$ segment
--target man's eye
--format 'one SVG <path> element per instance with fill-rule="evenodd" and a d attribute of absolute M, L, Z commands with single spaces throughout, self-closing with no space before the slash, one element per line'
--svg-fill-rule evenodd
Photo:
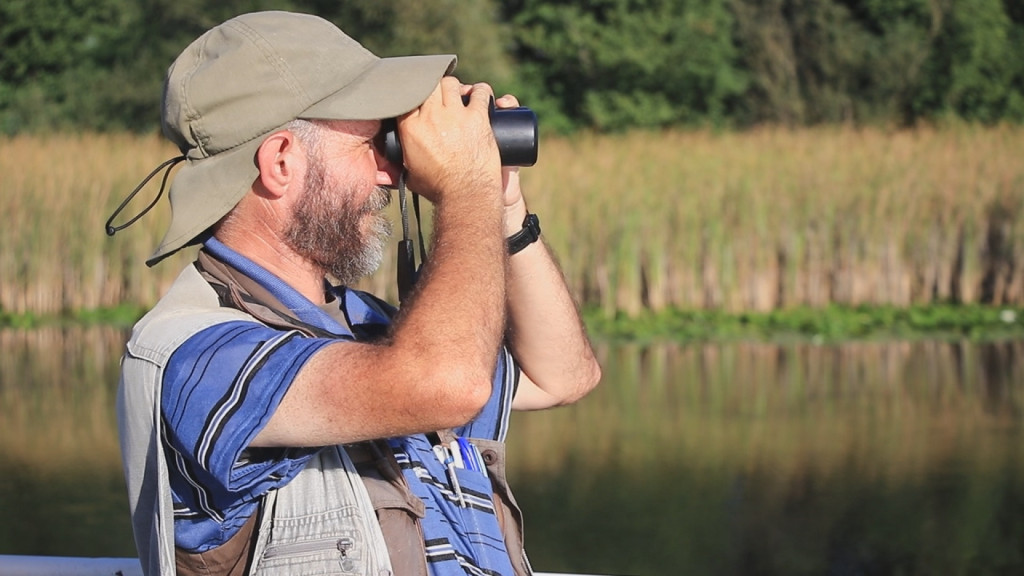
<path fill-rule="evenodd" d="M 377 152 L 383 155 L 385 151 L 385 134 L 383 130 L 381 130 L 368 142 L 374 147 Z"/>
<path fill-rule="evenodd" d="M 386 155 L 386 135 L 390 132 L 394 131 L 396 127 L 394 120 L 386 120 L 381 122 L 380 128 L 373 138 L 373 147 L 382 155 Z"/>

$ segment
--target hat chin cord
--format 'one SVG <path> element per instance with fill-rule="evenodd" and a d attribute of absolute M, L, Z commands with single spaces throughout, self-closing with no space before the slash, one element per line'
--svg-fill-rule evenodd
<path fill-rule="evenodd" d="M 186 159 L 184 154 L 165 161 L 147 175 L 118 206 L 107 220 L 105 224 L 105 231 L 108 236 L 114 236 L 116 232 L 120 231 L 130 226 L 151 210 L 161 198 L 166 186 L 169 175 L 174 166 Z M 113 225 L 114 220 L 150 180 L 165 167 L 166 167 L 158 193 L 148 206 L 143 209 L 136 215 L 123 224 L 118 226 Z"/>

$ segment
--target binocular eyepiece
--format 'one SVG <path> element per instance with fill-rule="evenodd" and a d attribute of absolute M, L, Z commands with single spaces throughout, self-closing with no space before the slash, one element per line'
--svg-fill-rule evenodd
<path fill-rule="evenodd" d="M 502 109 L 496 108 L 492 99 L 490 103 L 489 115 L 491 127 L 497 143 L 502 166 L 532 166 L 536 163 L 538 151 L 538 126 L 536 114 L 529 108 L 523 107 Z M 382 128 L 384 152 L 387 159 L 399 166 L 403 163 L 402 147 L 398 137 L 396 121 L 392 119 L 384 120 Z M 463 96 L 464 103 L 468 101 L 468 96 Z"/>

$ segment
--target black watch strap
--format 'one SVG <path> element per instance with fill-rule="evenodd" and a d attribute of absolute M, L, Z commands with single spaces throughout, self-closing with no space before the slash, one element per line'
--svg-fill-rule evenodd
<path fill-rule="evenodd" d="M 540 238 L 541 230 L 538 217 L 534 214 L 528 213 L 523 222 L 523 226 L 521 230 L 507 238 L 508 251 L 510 255 L 516 254 Z"/>

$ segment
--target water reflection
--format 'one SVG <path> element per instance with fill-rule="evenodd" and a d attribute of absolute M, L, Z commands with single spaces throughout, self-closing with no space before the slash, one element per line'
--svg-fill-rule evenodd
<path fill-rule="evenodd" d="M 114 407 L 120 350 L 125 335 L 117 329 L 106 327 L 73 327 L 30 330 L 0 330 L 0 415 L 0 516 L 8 521 L 0 522 L 0 553 L 99 556 L 134 556 L 118 446 Z"/>
<path fill-rule="evenodd" d="M 535 566 L 542 570 L 618 574 L 977 574 L 1018 572 L 1024 569 L 1024 368 L 1020 360 L 1024 342 L 974 343 L 850 343 L 838 346 L 740 344 L 688 346 L 669 344 L 653 346 L 611 345 L 599 348 L 606 376 L 603 386 L 579 406 L 516 416 L 509 443 L 513 483 L 527 515 L 527 543 Z M 0 523 L 0 553 L 119 556 L 134 554 L 118 460 L 113 406 L 119 351 L 125 334 L 111 327 L 0 330 L 0 468 L 0 515 L 21 521 Z"/>
<path fill-rule="evenodd" d="M 986 343 L 850 343 L 839 346 L 735 344 L 703 346 L 609 347 L 602 350 L 606 375 L 604 386 L 579 407 L 517 416 L 513 445 L 516 456 L 514 484 L 528 516 L 528 547 L 536 564 L 546 569 L 621 574 L 976 574 L 1017 572 L 1024 568 L 1024 488 L 1021 419 L 1024 396 L 1020 342 Z"/>

